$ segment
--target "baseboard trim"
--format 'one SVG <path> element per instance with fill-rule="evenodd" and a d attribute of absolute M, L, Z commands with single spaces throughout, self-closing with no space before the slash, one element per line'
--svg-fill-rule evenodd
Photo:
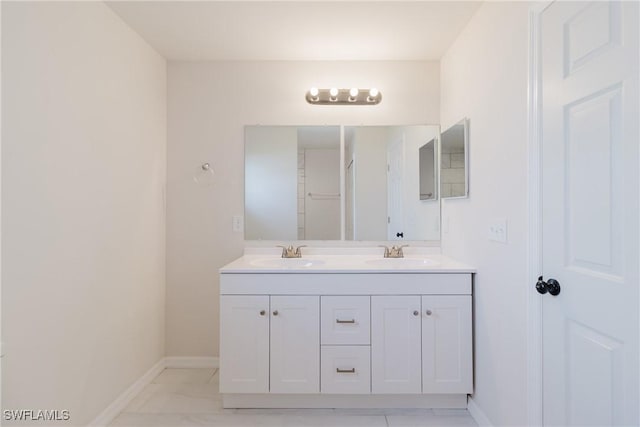
<path fill-rule="evenodd" d="M 165 369 L 165 359 L 162 358 L 151 368 L 115 399 L 112 403 L 88 425 L 92 427 L 101 427 L 108 426 L 127 406 L 133 399 Z"/>
<path fill-rule="evenodd" d="M 467 396 L 463 394 L 436 394 L 432 395 L 414 394 L 379 395 L 321 394 L 266 394 L 223 394 L 223 408 L 340 408 L 383 408 L 387 409 L 418 408 L 467 408 Z"/>
<path fill-rule="evenodd" d="M 219 357 L 165 357 L 165 368 L 219 368 Z"/>
<path fill-rule="evenodd" d="M 467 403 L 467 409 L 469 413 L 476 422 L 480 427 L 493 427 L 493 425 L 487 416 L 470 396 Z"/>

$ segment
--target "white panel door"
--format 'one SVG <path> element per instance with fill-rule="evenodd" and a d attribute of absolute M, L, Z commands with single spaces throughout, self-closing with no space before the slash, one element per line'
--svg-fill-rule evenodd
<path fill-rule="evenodd" d="M 387 236 L 388 240 L 402 240 L 404 233 L 404 204 L 403 200 L 404 188 L 404 171 L 405 167 L 404 163 L 405 153 L 404 132 L 402 137 L 390 143 L 387 149 L 387 203 L 388 219 Z"/>
<path fill-rule="evenodd" d="M 270 392 L 275 393 L 319 393 L 320 339 L 319 296 L 271 296 L 271 334 L 270 353 L 271 357 L 270 370 Z"/>
<path fill-rule="evenodd" d="M 408 393 L 421 393 L 421 303 L 420 296 L 371 296 L 371 331 L 372 375 L 372 393 L 379 394 Z"/>
<path fill-rule="evenodd" d="M 544 425 L 638 425 L 639 386 L 638 353 L 639 210 L 638 51 L 639 4 L 635 2 L 555 2 L 543 12 L 541 18 L 541 46 L 543 242 L 543 272 L 547 285 L 552 278 L 560 283 L 560 295 L 543 294 L 543 343 Z"/>
<path fill-rule="evenodd" d="M 227 295 L 222 295 L 220 305 L 221 309 L 220 322 L 220 393 L 265 393 L 269 391 L 269 296 L 257 296 L 245 295 L 241 296 Z"/>
<path fill-rule="evenodd" d="M 473 393 L 472 356 L 472 299 L 471 295 L 457 296 L 422 296 L 422 393 Z"/>

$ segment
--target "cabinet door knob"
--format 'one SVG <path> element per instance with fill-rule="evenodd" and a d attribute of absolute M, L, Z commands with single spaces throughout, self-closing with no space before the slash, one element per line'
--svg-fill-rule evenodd
<path fill-rule="evenodd" d="M 264 316 L 266 313 L 266 311 L 264 310 L 262 310 L 259 312 L 260 316 Z"/>
<path fill-rule="evenodd" d="M 273 310 L 273 315 L 276 316 L 278 315 L 278 311 L 276 309 L 274 312 Z"/>
<path fill-rule="evenodd" d="M 414 316 L 418 316 L 419 315 L 419 311 L 415 310 L 414 309 L 413 314 Z"/>
<path fill-rule="evenodd" d="M 427 316 L 431 316 L 432 315 L 432 311 L 430 310 L 426 310 L 426 314 Z"/>

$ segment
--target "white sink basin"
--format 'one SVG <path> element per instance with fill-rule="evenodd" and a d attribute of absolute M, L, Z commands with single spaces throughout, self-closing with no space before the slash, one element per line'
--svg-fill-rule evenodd
<path fill-rule="evenodd" d="M 407 267 L 413 268 L 420 267 L 427 267 L 434 266 L 440 264 L 436 261 L 431 259 L 425 258 L 379 258 L 377 259 L 372 259 L 365 261 L 367 264 L 375 266 L 398 268 Z"/>
<path fill-rule="evenodd" d="M 264 259 L 257 259 L 250 262 L 252 265 L 260 267 L 269 267 L 292 268 L 307 268 L 319 266 L 324 265 L 325 261 L 316 259 L 294 258 L 266 258 Z"/>

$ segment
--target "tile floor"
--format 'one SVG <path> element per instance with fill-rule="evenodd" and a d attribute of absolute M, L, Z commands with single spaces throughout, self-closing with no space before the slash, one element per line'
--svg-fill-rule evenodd
<path fill-rule="evenodd" d="M 353 426 L 382 427 L 472 426 L 477 425 L 466 410 L 412 409 L 393 410 L 369 409 L 223 409 L 220 395 L 218 391 L 218 369 L 165 369 L 156 379 L 143 390 L 113 422 L 111 426 L 165 426 L 268 427 L 284 426 L 291 427 L 349 427 Z"/>

